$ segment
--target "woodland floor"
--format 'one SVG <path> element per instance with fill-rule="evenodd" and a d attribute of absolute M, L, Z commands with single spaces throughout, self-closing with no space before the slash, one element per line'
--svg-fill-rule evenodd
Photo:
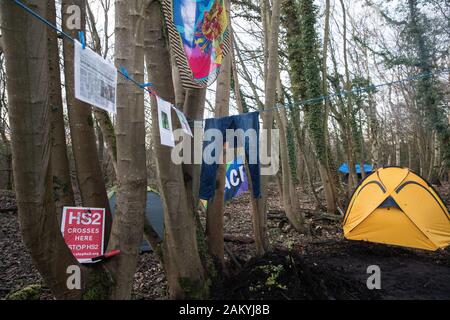
<path fill-rule="evenodd" d="M 306 237 L 295 232 L 281 219 L 269 219 L 268 227 L 271 247 L 274 251 L 261 258 L 254 259 L 255 248 L 253 243 L 246 243 L 252 236 L 249 195 L 244 195 L 228 204 L 226 209 L 225 234 L 237 237 L 241 242 L 226 242 L 228 249 L 233 253 L 234 259 L 230 260 L 230 254 L 226 255 L 229 267 L 228 278 L 212 290 L 214 299 L 427 299 L 450 299 L 450 249 L 436 252 L 429 252 L 382 245 L 348 241 L 343 238 L 340 222 L 322 218 L 318 219 L 316 214 L 310 211 L 306 214 L 312 230 L 312 237 Z M 28 285 L 42 284 L 42 289 L 35 299 L 52 299 L 51 294 L 34 267 L 21 239 L 16 211 L 0 212 L 0 299 L 4 299 L 11 292 Z M 161 266 L 151 253 L 141 255 L 135 279 L 133 295 L 135 299 L 167 299 L 167 289 L 165 277 Z M 366 281 L 369 276 L 366 271 L 369 265 L 378 265 L 381 269 L 381 290 L 371 291 L 366 288 Z M 274 186 L 269 189 L 269 210 L 272 216 L 278 217 L 282 209 L 277 188 Z M 14 195 L 10 192 L 0 192 L 0 209 L 15 207 Z M 302 209 L 313 211 L 314 204 L 306 194 L 300 201 Z M 450 204 L 450 185 L 438 189 L 448 207 Z"/>

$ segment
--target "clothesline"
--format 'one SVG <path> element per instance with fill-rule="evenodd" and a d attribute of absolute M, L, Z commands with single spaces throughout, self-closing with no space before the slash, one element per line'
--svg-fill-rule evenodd
<path fill-rule="evenodd" d="M 300 101 L 290 105 L 278 104 L 275 107 L 266 109 L 258 110 L 260 113 L 265 112 L 270 112 L 284 108 L 288 108 L 291 106 L 302 106 L 317 103 L 337 97 L 342 97 L 349 94 L 355 94 L 367 92 L 383 87 L 386 87 L 398 84 L 412 81 L 433 76 L 436 75 L 447 72 L 450 72 L 450 68 L 445 68 L 443 69 L 438 69 L 438 70 L 421 73 L 402 79 L 398 80 L 365 87 L 361 87 L 355 88 L 351 90 L 343 90 L 337 93 L 334 93 Z M 190 124 L 196 121 L 203 121 L 206 119 L 201 119 L 197 120 L 189 120 Z"/>
<path fill-rule="evenodd" d="M 438 70 L 421 73 L 402 79 L 397 80 L 390 82 L 373 85 L 365 87 L 361 87 L 355 88 L 351 90 L 343 90 L 337 93 L 335 93 L 305 100 L 293 104 L 298 106 L 316 103 L 321 101 L 326 100 L 337 97 L 341 97 L 350 94 L 355 94 L 362 93 L 378 89 L 379 88 L 417 80 L 423 78 L 431 77 L 431 76 L 447 72 L 450 72 L 450 68 L 446 68 L 442 69 L 438 69 Z M 280 108 L 281 107 L 285 107 L 283 104 L 274 108 L 261 110 L 260 112 L 272 111 Z"/>
<path fill-rule="evenodd" d="M 450 68 L 446 68 L 417 74 L 406 78 L 393 81 L 365 87 L 360 87 L 349 90 L 344 90 L 334 93 L 300 101 L 293 104 L 295 106 L 302 106 L 322 102 L 322 101 L 337 97 L 342 97 L 349 94 L 355 94 L 367 92 L 383 87 L 391 86 L 397 84 L 413 81 L 450 71 Z M 20 1 L 18 0 L 11 0 L 17 5 L 67 39 L 74 43 L 75 39 L 71 36 L 43 17 Z M 125 78 L 140 88 L 155 96 L 157 94 L 152 90 L 148 87 L 153 87 L 153 83 L 140 83 L 131 77 L 129 75 L 127 71 L 123 66 L 116 70 L 120 74 Z M 275 107 L 266 109 L 259 110 L 259 112 L 270 112 L 284 108 L 288 108 L 290 105 L 277 104 Z M 205 118 L 194 120 L 188 118 L 189 125 L 196 121 L 204 121 Z M 175 106 L 174 109 L 179 110 Z"/>
<path fill-rule="evenodd" d="M 10 0 L 12 1 L 21 8 L 51 28 L 55 31 L 62 36 L 66 38 L 73 43 L 75 42 L 75 39 L 70 35 L 59 28 L 54 24 L 27 6 L 22 2 L 18 0 Z M 123 66 L 116 70 L 120 74 L 140 88 L 145 90 L 150 94 L 155 94 L 147 87 L 151 87 L 153 85 L 150 83 L 140 83 L 131 77 L 129 75 L 127 71 Z M 83 40 L 81 39 L 83 43 Z"/>

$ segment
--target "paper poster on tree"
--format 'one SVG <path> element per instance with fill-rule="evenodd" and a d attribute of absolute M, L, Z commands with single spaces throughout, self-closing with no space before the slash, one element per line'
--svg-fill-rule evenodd
<path fill-rule="evenodd" d="M 172 127 L 172 122 L 171 113 L 172 107 L 170 103 L 161 99 L 161 98 L 157 97 L 158 109 L 158 115 L 160 135 L 161 140 L 161 144 L 166 146 L 173 147 L 175 146 L 175 141 L 173 132 Z"/>
<path fill-rule="evenodd" d="M 104 239 L 105 217 L 105 208 L 100 208 L 64 207 L 63 211 L 61 229 L 64 239 L 67 245 L 76 259 L 81 263 L 91 263 L 93 258 L 103 255 L 104 251 Z"/>
<path fill-rule="evenodd" d="M 185 133 L 192 137 L 194 136 L 190 127 L 187 119 L 183 112 L 175 108 L 174 108 L 178 117 L 179 120 L 182 128 Z"/>
<path fill-rule="evenodd" d="M 75 87 L 75 97 L 80 100 L 90 104 L 94 106 L 112 113 L 116 113 L 116 99 L 117 77 L 117 70 L 114 65 L 104 59 L 92 50 L 88 48 L 83 49 L 79 41 L 74 41 L 74 65 Z"/>

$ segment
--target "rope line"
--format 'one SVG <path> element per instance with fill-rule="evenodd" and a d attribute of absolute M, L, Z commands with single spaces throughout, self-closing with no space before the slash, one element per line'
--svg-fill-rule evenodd
<path fill-rule="evenodd" d="M 328 99 L 345 96 L 345 95 L 362 93 L 378 89 L 379 88 L 416 80 L 447 72 L 450 72 L 450 68 L 445 68 L 418 74 L 402 79 L 390 82 L 367 86 L 368 87 L 360 87 L 349 90 L 343 90 L 339 92 L 321 96 L 297 102 L 291 105 L 297 106 L 301 106 L 318 103 Z M 12 1 L 21 8 L 54 30 L 61 35 L 65 37 L 73 43 L 76 42 L 74 38 L 40 15 L 27 6 L 22 2 L 18 0 L 10 0 Z M 153 87 L 153 83 L 140 83 L 131 77 L 129 75 L 127 70 L 122 66 L 117 70 L 124 78 L 130 81 L 138 87 L 146 91 L 151 95 L 155 95 L 154 91 L 148 87 Z M 258 112 L 269 112 L 277 110 L 281 108 L 288 108 L 289 105 L 278 104 L 275 107 L 261 110 Z M 189 124 L 197 121 L 201 121 L 205 120 L 204 118 L 199 120 L 194 120 L 188 119 Z"/>
<path fill-rule="evenodd" d="M 27 6 L 22 2 L 18 0 L 12 0 L 16 5 L 23 9 L 30 14 L 43 23 L 51 28 L 59 34 L 74 43 L 75 39 L 67 33 L 60 29 L 54 24 L 46 19 L 42 16 Z M 116 70 L 125 78 L 133 83 L 138 87 L 144 90 L 153 95 L 154 93 L 146 87 L 151 86 L 151 83 L 142 84 L 137 81 L 128 75 L 128 71 L 123 67 Z"/>

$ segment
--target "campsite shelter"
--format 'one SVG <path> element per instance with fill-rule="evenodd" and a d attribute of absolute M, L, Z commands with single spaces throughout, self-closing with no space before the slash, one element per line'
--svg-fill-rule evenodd
<path fill-rule="evenodd" d="M 422 178 L 407 168 L 390 167 L 379 169 L 365 179 L 353 194 L 346 212 L 343 225 L 344 234 L 347 239 L 375 242 L 429 250 L 435 250 L 446 247 L 450 244 L 450 216 L 446 207 L 436 191 Z"/>
<path fill-rule="evenodd" d="M 162 202 L 159 194 L 155 191 L 148 187 L 147 193 L 146 212 L 146 217 L 161 239 L 163 238 L 164 234 L 164 212 Z M 115 208 L 116 200 L 116 190 L 113 190 L 108 193 L 108 195 L 112 216 L 114 217 Z M 144 239 L 143 240 L 140 246 L 140 253 L 152 251 L 152 249 L 149 243 Z"/>
<path fill-rule="evenodd" d="M 343 182 L 346 183 L 348 182 L 349 172 L 349 167 L 347 163 L 343 163 L 339 168 L 339 172 L 344 175 L 343 178 Z M 374 171 L 373 166 L 368 164 L 364 164 L 363 167 L 363 169 L 366 175 L 370 174 Z M 362 178 L 362 175 L 360 163 L 355 165 L 356 172 L 358 176 L 359 182 Z"/>

